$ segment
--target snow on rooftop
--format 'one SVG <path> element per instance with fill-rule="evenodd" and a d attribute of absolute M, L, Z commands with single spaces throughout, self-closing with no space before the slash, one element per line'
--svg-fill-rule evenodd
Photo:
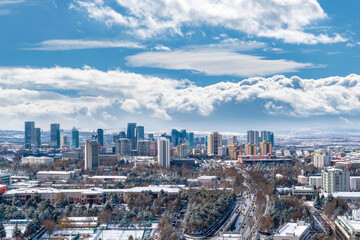
<path fill-rule="evenodd" d="M 359 197 L 360 199 L 360 192 L 335 192 L 332 194 L 334 198 L 343 197 Z"/>
<path fill-rule="evenodd" d="M 201 176 L 197 178 L 200 180 L 208 180 L 217 179 L 217 176 Z"/>
<path fill-rule="evenodd" d="M 300 221 L 301 222 L 295 223 L 288 223 L 278 231 L 275 235 L 276 236 L 289 236 L 300 237 L 310 226 L 310 225 Z"/>
<path fill-rule="evenodd" d="M 63 175 L 67 175 L 75 172 L 71 171 L 40 171 L 36 173 L 39 174 L 52 174 Z"/>

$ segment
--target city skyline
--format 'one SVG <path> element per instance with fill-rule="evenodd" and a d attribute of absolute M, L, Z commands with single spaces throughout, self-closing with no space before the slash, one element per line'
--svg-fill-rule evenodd
<path fill-rule="evenodd" d="M 198 8 L 190 1 L 159 1 L 159 5 L 132 1 L 87 1 L 76 0 L 40 2 L 35 0 L 4 1 L 0 5 L 1 30 L 7 37 L 0 40 L 0 92 L 3 97 L 1 109 L 4 114 L 0 120 L 0 129 L 21 129 L 24 121 L 32 118 L 43 129 L 47 122 L 60 122 L 67 130 L 79 125 L 86 129 L 115 129 L 129 122 L 139 122 L 153 130 L 176 128 L 227 131 L 237 125 L 245 125 L 249 128 L 259 128 L 265 120 L 272 130 L 322 127 L 326 129 L 339 128 L 360 129 L 358 92 L 360 87 L 360 77 L 357 69 L 360 59 L 357 53 L 360 47 L 359 26 L 355 9 L 360 3 L 353 0 L 345 3 L 307 0 L 279 3 L 271 0 L 268 7 L 262 4 L 242 4 L 243 1 L 219 1 L 215 3 L 203 0 L 203 8 Z M 216 8 L 232 12 L 230 18 Z"/>

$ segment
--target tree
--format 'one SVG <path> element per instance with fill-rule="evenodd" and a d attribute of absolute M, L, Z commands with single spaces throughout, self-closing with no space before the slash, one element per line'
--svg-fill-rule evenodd
<path fill-rule="evenodd" d="M 36 223 L 33 222 L 35 221 L 29 221 L 27 225 L 26 224 L 26 228 L 24 234 L 25 237 L 29 237 L 36 233 L 37 229 Z"/>
<path fill-rule="evenodd" d="M 315 196 L 314 203 L 314 207 L 317 208 L 321 208 L 321 200 L 319 196 L 319 195 L 318 191 Z"/>
<path fill-rule="evenodd" d="M 47 219 L 43 221 L 43 225 L 47 231 L 49 235 L 50 236 L 53 232 L 56 226 L 56 224 L 53 220 Z"/>
<path fill-rule="evenodd" d="M 57 194 L 56 198 L 56 202 L 55 206 L 58 208 L 65 208 L 69 203 L 67 198 L 65 194 L 64 193 L 60 193 L 58 194 Z"/>
<path fill-rule="evenodd" d="M 171 218 L 169 214 L 165 213 L 164 213 L 162 217 L 160 218 L 159 223 L 159 240 L 175 240 L 179 239 L 171 224 Z"/>
<path fill-rule="evenodd" d="M 119 198 L 117 194 L 115 193 L 113 194 L 112 195 L 110 200 L 111 204 L 119 204 Z"/>
<path fill-rule="evenodd" d="M 2 220 L 0 222 L 0 239 L 2 239 L 6 237 L 6 231 L 4 226 Z"/>
<path fill-rule="evenodd" d="M 16 207 L 22 206 L 22 203 L 18 195 L 16 195 L 13 197 L 12 204 L 14 206 L 18 206 Z"/>
<path fill-rule="evenodd" d="M 22 238 L 22 234 L 18 227 L 18 225 L 16 222 L 15 228 L 13 230 L 12 237 L 15 239 L 20 239 Z"/>

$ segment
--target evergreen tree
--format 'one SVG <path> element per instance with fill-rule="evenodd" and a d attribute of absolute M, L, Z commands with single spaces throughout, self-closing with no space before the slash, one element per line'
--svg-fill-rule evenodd
<path fill-rule="evenodd" d="M 21 238 L 21 234 L 22 236 L 21 232 L 18 227 L 18 225 L 16 222 L 15 228 L 14 228 L 12 233 L 12 237 L 15 239 Z"/>
<path fill-rule="evenodd" d="M 6 231 L 4 226 L 2 220 L 0 222 L 0 239 L 2 239 L 6 237 Z"/>
<path fill-rule="evenodd" d="M 13 197 L 12 204 L 13 206 L 17 206 L 18 207 L 22 205 L 22 203 L 18 195 L 16 195 Z"/>

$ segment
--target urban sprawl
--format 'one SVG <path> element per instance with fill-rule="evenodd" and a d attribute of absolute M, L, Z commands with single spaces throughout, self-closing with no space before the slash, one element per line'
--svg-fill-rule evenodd
<path fill-rule="evenodd" d="M 20 133 L 7 132 L 7 137 L 0 137 L 0 239 L 60 239 L 119 240 L 154 239 L 166 240 L 185 239 L 273 239 L 277 240 L 336 239 L 360 239 L 360 146 L 352 143 L 343 144 L 333 143 L 328 138 L 326 143 L 308 144 L 285 141 L 270 131 L 249 131 L 239 135 L 216 132 L 202 132 L 172 129 L 169 133 L 145 132 L 145 127 L 130 122 L 124 131 L 117 132 L 101 129 L 91 132 L 81 132 L 75 127 L 70 130 L 61 129 L 58 123 L 50 124 L 50 131 L 43 131 L 32 121 L 26 121 L 24 130 Z"/>

